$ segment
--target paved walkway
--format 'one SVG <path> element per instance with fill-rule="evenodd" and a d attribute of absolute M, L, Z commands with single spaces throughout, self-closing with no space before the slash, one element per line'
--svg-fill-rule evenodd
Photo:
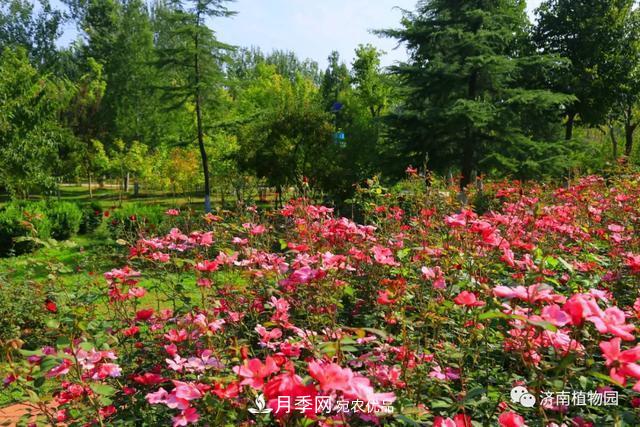
<path fill-rule="evenodd" d="M 0 426 L 16 426 L 21 417 L 29 412 L 33 413 L 37 410 L 25 404 L 14 404 L 0 409 Z M 32 421 L 35 421 L 35 414 L 32 418 Z"/>

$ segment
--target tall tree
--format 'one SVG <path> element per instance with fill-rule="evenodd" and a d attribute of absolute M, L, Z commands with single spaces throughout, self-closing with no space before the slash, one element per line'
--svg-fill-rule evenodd
<path fill-rule="evenodd" d="M 618 83 L 619 59 L 623 58 L 625 32 L 628 28 L 626 23 L 634 4 L 634 0 L 602 0 L 586 1 L 564 0 L 549 0 L 542 3 L 537 10 L 537 24 L 535 30 L 535 40 L 541 52 L 556 54 L 569 59 L 572 65 L 564 72 L 554 76 L 556 88 L 561 91 L 574 94 L 576 98 L 575 102 L 569 104 L 565 111 L 565 139 L 570 140 L 573 135 L 573 129 L 577 118 L 588 125 L 599 125 L 604 123 L 614 101 L 615 87 Z"/>
<path fill-rule="evenodd" d="M 198 145 L 201 157 L 204 179 L 204 203 L 206 212 L 211 211 L 211 196 L 209 167 L 205 145 L 205 126 L 203 119 L 206 94 L 216 94 L 215 88 L 220 85 L 223 76 L 221 64 L 224 51 L 232 47 L 217 40 L 214 33 L 206 24 L 206 18 L 227 17 L 235 14 L 223 5 L 229 0 L 175 0 L 167 4 L 166 8 L 160 10 L 168 25 L 169 31 L 167 43 L 158 49 L 158 65 L 176 77 L 172 85 L 165 87 L 165 94 L 175 108 L 191 102 L 195 107 L 196 130 Z"/>
<path fill-rule="evenodd" d="M 61 11 L 53 9 L 48 0 L 42 0 L 34 2 L 23 0 L 0 0 L 0 52 L 6 47 L 23 47 L 27 52 L 31 63 L 40 69 L 50 70 L 55 66 L 58 51 L 55 44 L 62 32 L 62 25 L 65 19 Z M 39 10 L 36 12 L 36 4 Z"/>
<path fill-rule="evenodd" d="M 103 72 L 103 66 L 92 58 L 88 58 L 86 66 L 88 70 L 79 80 L 76 84 L 76 90 L 73 98 L 63 116 L 68 127 L 73 131 L 78 145 L 76 152 L 79 162 L 87 179 L 90 198 L 93 198 L 92 179 L 99 166 L 105 162 L 104 145 L 98 140 L 100 129 L 97 118 L 106 88 Z"/>
<path fill-rule="evenodd" d="M 72 91 L 67 82 L 39 72 L 28 60 L 27 51 L 22 48 L 13 49 L 5 48 L 0 55 L 0 133 L 0 184 L 14 196 L 25 197 L 33 190 L 51 189 L 55 185 L 56 167 L 60 159 L 61 149 L 70 137 L 58 119 L 61 111 L 66 105 Z"/>
<path fill-rule="evenodd" d="M 349 87 L 350 81 L 349 71 L 345 63 L 340 60 L 340 54 L 336 51 L 332 51 L 328 58 L 328 66 L 322 77 L 320 91 L 327 110 L 329 110 L 334 103 L 338 101 L 340 94 Z"/>
<path fill-rule="evenodd" d="M 391 68 L 403 83 L 406 100 L 394 117 L 394 131 L 406 159 L 421 165 L 427 155 L 430 167 L 445 169 L 453 162 L 458 163 L 461 172 L 460 187 L 464 188 L 470 182 L 473 170 L 478 168 L 479 161 L 502 143 L 529 137 L 520 125 L 516 112 L 539 104 L 560 106 L 570 98 L 541 89 L 532 89 L 518 85 L 524 61 L 521 47 L 526 41 L 527 20 L 524 0 L 426 0 L 419 2 L 415 13 L 405 12 L 401 29 L 381 30 L 380 34 L 395 38 L 407 45 L 410 61 Z"/>
<path fill-rule="evenodd" d="M 323 110 L 322 101 L 316 85 L 308 78 L 302 77 L 300 72 L 294 81 L 276 72 L 276 66 L 263 63 L 257 65 L 254 78 L 245 86 L 238 100 L 239 115 L 254 117 L 251 121 L 244 123 L 240 128 L 238 133 L 239 149 L 235 156 L 242 169 L 251 171 L 260 178 L 264 178 L 281 193 L 283 186 L 300 184 L 303 177 L 307 177 L 317 183 L 330 173 L 335 157 L 326 155 L 327 148 L 331 149 L 331 136 L 332 128 L 329 114 Z"/>
<path fill-rule="evenodd" d="M 632 153 L 634 142 L 634 134 L 640 123 L 640 10 L 634 8 L 625 19 L 625 31 L 616 55 L 612 59 L 616 65 L 615 71 L 607 75 L 611 82 L 611 91 L 614 100 L 610 118 L 620 121 L 624 130 L 625 140 L 624 153 L 628 158 Z M 615 135 L 615 129 L 613 125 L 610 130 L 614 146 L 614 158 L 617 154 Z"/>
<path fill-rule="evenodd" d="M 287 77 L 292 80 L 295 80 L 299 74 L 306 78 L 310 79 L 315 83 L 320 84 L 320 75 L 318 63 L 309 59 L 301 60 L 297 57 L 295 53 L 291 51 L 275 50 L 265 57 L 265 62 L 276 66 L 276 71 L 281 75 Z"/>
<path fill-rule="evenodd" d="M 368 108 L 373 118 L 377 118 L 388 104 L 390 95 L 391 87 L 387 77 L 382 71 L 380 63 L 380 59 L 383 52 L 369 44 L 367 45 L 360 45 L 355 52 L 355 59 L 352 65 L 352 78 L 357 94 Z"/>
<path fill-rule="evenodd" d="M 112 41 L 113 47 L 105 61 L 105 71 L 107 88 L 103 102 L 102 119 L 109 130 L 111 140 L 120 138 L 130 145 L 134 140 L 150 145 L 155 144 L 158 136 L 156 129 L 162 130 L 164 118 L 158 111 L 159 101 L 158 93 L 153 87 L 157 80 L 157 72 L 153 64 L 155 59 L 151 21 L 144 2 L 140 0 L 128 0 L 121 8 L 115 36 Z"/>

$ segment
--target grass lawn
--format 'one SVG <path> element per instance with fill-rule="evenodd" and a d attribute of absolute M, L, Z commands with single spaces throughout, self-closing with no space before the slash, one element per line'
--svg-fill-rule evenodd
<path fill-rule="evenodd" d="M 162 191 L 144 190 L 134 197 L 132 188 L 126 193 L 122 193 L 116 188 L 109 187 L 101 188 L 97 187 L 93 188 L 93 197 L 90 197 L 87 185 L 66 185 L 59 186 L 59 192 L 47 196 L 39 195 L 30 196 L 31 200 L 37 200 L 47 197 L 56 198 L 81 204 L 97 202 L 104 208 L 114 208 L 131 203 L 162 206 L 167 208 L 180 207 L 189 207 L 195 209 L 201 209 L 203 205 L 203 198 L 200 192 L 183 193 L 175 195 Z M 221 205 L 222 201 L 218 193 L 213 193 L 212 202 L 213 206 Z M 275 194 L 267 193 L 266 202 L 259 202 L 269 207 L 275 198 Z M 9 195 L 0 193 L 0 207 L 10 200 Z M 230 195 L 224 200 L 226 204 L 235 203 L 235 198 Z"/>

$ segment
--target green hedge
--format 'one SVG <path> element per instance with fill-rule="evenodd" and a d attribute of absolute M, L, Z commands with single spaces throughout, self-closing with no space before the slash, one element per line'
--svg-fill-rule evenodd
<path fill-rule="evenodd" d="M 51 315 L 45 308 L 48 292 L 42 285 L 32 281 L 6 281 L 0 275 L 0 343 L 12 339 L 21 339 L 24 343 L 24 349 L 35 349 L 45 344 L 47 331 L 46 321 Z"/>
<path fill-rule="evenodd" d="M 57 240 L 66 240 L 78 233 L 83 216 L 82 211 L 77 204 L 68 202 L 57 202 L 53 203 L 50 203 L 46 212 L 51 224 L 51 237 Z"/>
<path fill-rule="evenodd" d="M 44 240 L 51 238 L 59 240 L 66 240 L 78 233 L 83 219 L 83 211 L 78 205 L 68 202 L 51 201 L 47 202 L 43 201 L 14 201 L 4 206 L 0 211 L 0 256 L 20 255 L 35 250 L 38 246 L 35 240 L 29 238 Z"/>
<path fill-rule="evenodd" d="M 18 240 L 23 237 L 32 237 L 42 239 L 48 239 L 51 235 L 51 223 L 47 215 L 47 207 L 45 202 L 31 202 L 20 201 L 10 203 L 0 210 L 0 256 L 15 255 L 30 252 L 38 246 L 33 241 L 27 240 Z"/>
<path fill-rule="evenodd" d="M 82 219 L 80 225 L 79 234 L 88 234 L 96 230 L 100 225 L 102 221 L 103 216 L 103 212 L 102 208 L 100 204 L 96 202 L 92 202 L 89 204 L 84 206 L 82 210 Z"/>
<path fill-rule="evenodd" d="M 165 231 L 166 227 L 164 226 L 168 219 L 165 214 L 166 208 L 159 206 L 139 204 L 127 204 L 121 208 L 111 211 L 108 220 L 108 226 L 112 236 L 115 239 L 134 240 L 142 234 L 158 234 Z"/>

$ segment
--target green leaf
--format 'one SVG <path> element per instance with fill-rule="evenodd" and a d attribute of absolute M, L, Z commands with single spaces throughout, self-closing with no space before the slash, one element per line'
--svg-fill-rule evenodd
<path fill-rule="evenodd" d="M 65 348 L 70 346 L 71 344 L 71 342 L 69 338 L 65 336 L 61 336 L 57 338 L 56 342 L 56 346 L 60 348 Z"/>
<path fill-rule="evenodd" d="M 437 409 L 448 408 L 451 406 L 452 402 L 448 402 L 444 400 L 433 400 L 430 404 L 431 408 Z"/>
<path fill-rule="evenodd" d="M 60 325 L 60 322 L 56 319 L 48 319 L 45 324 L 46 324 L 46 326 L 52 329 L 58 329 Z"/>
<path fill-rule="evenodd" d="M 45 377 L 43 376 L 35 378 L 34 383 L 34 387 L 36 388 L 40 388 L 44 385 L 45 381 Z"/>
<path fill-rule="evenodd" d="M 407 257 L 408 254 L 409 256 L 410 250 L 409 248 L 405 248 L 398 251 L 397 254 L 398 259 L 402 260 Z"/>
<path fill-rule="evenodd" d="M 572 273 L 574 272 L 574 267 L 561 257 L 558 257 L 558 261 L 562 264 L 564 268 Z"/>
<path fill-rule="evenodd" d="M 510 318 L 511 316 L 504 313 L 498 310 L 494 310 L 482 313 L 478 316 L 478 320 L 483 320 L 497 318 Z"/>
<path fill-rule="evenodd" d="M 482 387 L 478 387 L 468 392 L 464 399 L 465 402 L 471 400 L 475 399 L 475 398 L 484 394 L 487 390 L 486 388 Z"/>
<path fill-rule="evenodd" d="M 115 394 L 116 390 L 114 387 L 107 384 L 95 383 L 97 384 L 91 384 L 90 386 L 93 391 L 97 394 L 101 396 L 111 396 Z"/>
<path fill-rule="evenodd" d="M 422 424 L 410 418 L 405 415 L 400 414 L 396 414 L 394 418 L 404 423 L 403 424 L 403 425 L 407 425 L 415 427 L 420 427 Z"/>
<path fill-rule="evenodd" d="M 616 381 L 611 378 L 610 376 L 603 374 L 599 372 L 593 372 L 590 374 L 594 377 L 609 383 L 622 387 L 622 385 Z"/>
<path fill-rule="evenodd" d="M 558 366 L 554 368 L 559 372 L 563 371 L 564 370 L 571 364 L 575 361 L 577 357 L 575 353 L 571 353 L 562 359 L 558 365 Z"/>
<path fill-rule="evenodd" d="M 26 390 L 28 395 L 29 395 L 29 399 L 28 400 L 33 403 L 37 403 L 40 402 L 40 398 L 39 397 L 34 391 L 30 390 Z"/>
<path fill-rule="evenodd" d="M 549 256 L 545 258 L 545 262 L 550 268 L 554 268 L 558 266 L 559 262 L 558 260 L 550 256 Z"/>
<path fill-rule="evenodd" d="M 527 323 L 528 323 L 535 326 L 541 327 L 547 330 L 554 332 L 555 332 L 559 329 L 556 326 L 551 323 L 547 321 L 539 321 L 528 319 L 526 319 Z"/>
<path fill-rule="evenodd" d="M 377 335 L 384 339 L 385 339 L 388 337 L 388 333 L 385 331 L 379 329 L 373 328 L 363 327 L 365 328 L 360 328 L 375 335 Z"/>
<path fill-rule="evenodd" d="M 59 364 L 59 360 L 54 357 L 50 356 L 46 356 L 41 362 L 39 368 L 40 366 L 40 372 L 44 374 L 45 373 L 49 371 L 51 369 Z"/>
<path fill-rule="evenodd" d="M 89 342 L 83 342 L 79 344 L 79 346 L 80 348 L 86 351 L 90 351 L 96 347 L 91 343 Z"/>
<path fill-rule="evenodd" d="M 354 296 L 355 294 L 355 289 L 352 287 L 348 285 L 343 288 L 343 290 L 344 294 L 350 296 Z"/>

